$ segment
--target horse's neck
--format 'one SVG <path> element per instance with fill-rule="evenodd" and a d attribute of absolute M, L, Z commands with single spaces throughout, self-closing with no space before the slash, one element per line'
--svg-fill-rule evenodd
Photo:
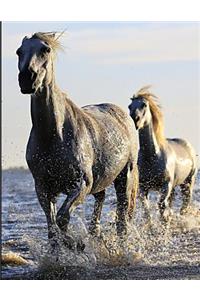
<path fill-rule="evenodd" d="M 140 153 L 145 159 L 145 161 L 150 161 L 151 159 L 156 157 L 160 155 L 160 148 L 156 139 L 156 137 L 154 133 L 152 124 L 150 121 L 150 124 L 139 130 L 139 137 L 140 149 Z"/>
<path fill-rule="evenodd" d="M 66 95 L 55 85 L 54 79 L 51 83 L 46 84 L 42 87 L 41 91 L 31 96 L 31 110 L 32 122 L 34 131 L 37 136 L 38 140 L 46 144 L 51 141 L 52 137 L 58 135 L 62 140 L 62 130 L 63 126 L 66 116 L 66 110 L 69 115 L 71 111 L 70 102 L 68 103 Z"/>

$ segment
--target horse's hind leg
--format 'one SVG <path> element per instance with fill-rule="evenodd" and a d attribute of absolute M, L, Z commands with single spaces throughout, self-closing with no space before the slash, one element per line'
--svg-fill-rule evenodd
<path fill-rule="evenodd" d="M 189 178 L 181 185 L 180 184 L 181 191 L 183 198 L 183 202 L 180 212 L 181 216 L 182 215 L 186 213 L 187 213 L 188 208 L 191 202 L 192 197 L 192 193 L 195 180 L 195 174 Z"/>
<path fill-rule="evenodd" d="M 129 178 L 130 184 L 132 184 L 132 190 L 130 198 L 128 212 L 129 220 L 132 220 L 133 218 L 134 211 L 136 206 L 136 198 L 138 193 L 139 183 L 139 175 L 137 166 L 134 167 L 134 169 L 132 165 L 130 168 L 130 173 L 132 173 L 132 183 L 130 179 Z"/>
<path fill-rule="evenodd" d="M 144 216 L 147 221 L 148 224 L 151 225 L 151 217 L 149 203 L 148 198 L 147 200 L 148 191 L 140 191 L 139 198 L 141 202 L 144 212 Z"/>
<path fill-rule="evenodd" d="M 104 190 L 98 193 L 94 194 L 93 194 L 95 198 L 94 210 L 93 212 L 92 219 L 90 225 L 89 230 L 92 235 L 99 235 L 100 231 L 100 221 L 101 213 L 103 205 L 103 203 L 105 199 L 105 190 Z"/>
<path fill-rule="evenodd" d="M 133 172 L 130 168 L 130 163 L 128 163 L 117 177 L 114 182 L 117 198 L 117 212 L 116 220 L 117 232 L 119 236 L 123 236 L 122 235 L 127 233 L 127 222 L 128 218 L 129 206 L 131 199 L 132 192 L 133 178 Z"/>
<path fill-rule="evenodd" d="M 172 208 L 175 196 L 175 189 L 173 188 L 170 195 L 168 199 L 168 203 L 170 210 Z"/>

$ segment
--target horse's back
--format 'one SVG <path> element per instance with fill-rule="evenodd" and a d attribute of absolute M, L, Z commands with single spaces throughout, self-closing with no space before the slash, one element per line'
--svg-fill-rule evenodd
<path fill-rule="evenodd" d="M 177 183 L 178 184 L 179 182 L 183 181 L 183 178 L 188 178 L 188 177 L 193 175 L 196 171 L 196 157 L 195 152 L 191 144 L 187 141 L 183 139 L 173 138 L 174 139 L 169 139 L 167 140 L 169 144 L 170 147 L 174 153 L 176 157 L 175 168 L 175 175 Z"/>
<path fill-rule="evenodd" d="M 81 108 L 86 112 L 94 116 L 96 118 L 102 118 L 103 114 L 105 116 L 109 116 L 116 119 L 121 122 L 123 121 L 123 125 L 125 120 L 130 121 L 131 119 L 131 125 L 133 122 L 131 118 L 128 113 L 126 113 L 123 109 L 116 105 L 111 103 L 102 103 L 100 104 L 88 105 Z"/>
<path fill-rule="evenodd" d="M 174 138 L 172 139 L 167 139 L 168 142 L 171 147 L 172 147 L 178 157 L 179 156 L 181 158 L 188 158 L 195 162 L 195 152 L 191 144 L 187 141 L 183 139 L 178 138 Z"/>
<path fill-rule="evenodd" d="M 109 103 L 103 103 L 101 104 L 89 105 L 82 107 L 85 113 L 98 123 L 99 126 L 102 127 L 106 126 L 106 127 L 109 132 L 109 126 L 111 130 L 115 127 L 119 127 L 123 135 L 131 137 L 134 141 L 137 140 L 137 135 L 134 123 L 132 119 L 129 115 L 129 114 L 119 107 L 117 105 Z"/>
<path fill-rule="evenodd" d="M 125 111 L 114 104 L 104 103 L 105 104 L 89 105 L 82 108 L 84 112 L 86 126 L 90 133 L 91 140 L 95 142 L 93 147 L 94 153 L 93 171 L 94 185 L 93 187 L 96 193 L 100 186 L 108 185 L 114 181 L 114 180 L 123 169 L 127 163 L 131 163 L 137 169 L 138 144 L 136 130 L 133 121 Z"/>

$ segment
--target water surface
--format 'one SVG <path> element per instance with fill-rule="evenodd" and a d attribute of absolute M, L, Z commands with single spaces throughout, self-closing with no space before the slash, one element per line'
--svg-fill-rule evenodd
<path fill-rule="evenodd" d="M 170 226 L 167 231 L 163 231 L 159 219 L 159 214 L 157 208 L 157 195 L 152 193 L 150 198 L 151 212 L 153 216 L 154 230 L 152 234 L 145 222 L 141 205 L 137 202 L 134 223 L 130 225 L 128 237 L 123 249 L 119 248 L 114 225 L 116 202 L 116 196 L 112 186 L 108 188 L 102 214 L 101 224 L 102 228 L 102 237 L 94 239 L 88 233 L 88 224 L 93 210 L 94 200 L 92 196 L 88 196 L 84 204 L 77 208 L 72 217 L 69 232 L 76 239 L 83 239 L 86 247 L 83 253 L 79 253 L 60 246 L 57 255 L 52 254 L 47 238 L 47 230 L 45 217 L 36 196 L 32 176 L 28 170 L 20 169 L 3 170 L 2 177 L 2 254 L 16 254 L 25 259 L 28 263 L 18 265 L 7 263 L 2 266 L 2 279 L 9 279 L 200 279 L 200 173 L 199 171 L 194 190 L 191 209 L 187 216 L 183 217 L 178 214 L 181 203 L 181 199 L 178 189 L 174 205 L 174 214 Z M 62 202 L 65 196 L 61 195 L 58 200 L 58 207 Z"/>

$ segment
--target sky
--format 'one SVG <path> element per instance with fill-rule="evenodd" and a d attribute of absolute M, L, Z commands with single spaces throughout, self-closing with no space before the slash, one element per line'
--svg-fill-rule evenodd
<path fill-rule="evenodd" d="M 29 35 L 39 31 L 61 31 L 66 30 L 66 35 L 60 39 L 64 47 L 64 51 L 58 53 L 56 63 L 56 79 L 58 84 L 78 106 L 97 103 L 109 102 L 117 104 L 127 111 L 131 96 L 144 85 L 152 85 L 152 92 L 158 96 L 163 110 L 165 125 L 165 137 L 178 137 L 187 139 L 194 147 L 198 155 L 200 155 L 200 67 L 200 23 L 186 22 L 165 23 L 161 22 L 49 22 L 4 22 L 2 36 L 3 41 L 2 70 L 2 158 L 3 168 L 26 166 L 25 151 L 31 127 L 30 110 L 30 95 L 21 95 L 18 85 L 17 57 L 15 53 L 25 35 Z"/>

